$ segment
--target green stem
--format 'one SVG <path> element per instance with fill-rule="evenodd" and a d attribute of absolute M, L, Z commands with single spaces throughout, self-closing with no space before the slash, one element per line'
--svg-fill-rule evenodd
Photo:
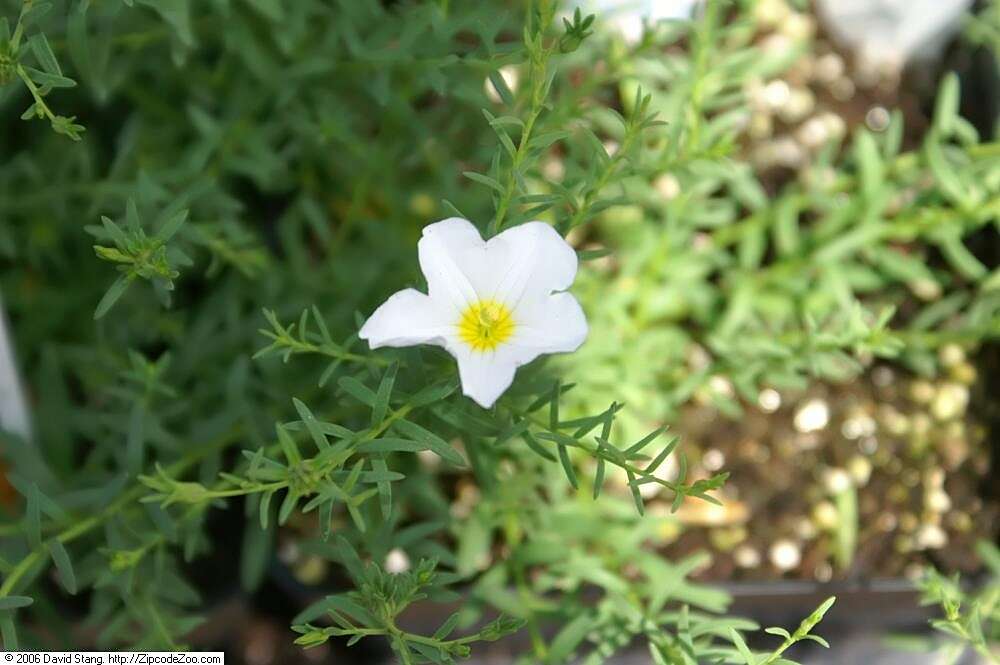
<path fill-rule="evenodd" d="M 264 492 L 278 491 L 289 486 L 293 480 L 289 479 L 235 488 L 229 487 L 232 481 L 223 478 L 199 497 L 197 505 L 201 505 L 214 499 L 241 496 Z M 325 477 L 337 469 L 342 467 L 360 444 L 377 438 L 389 428 L 395 421 L 408 415 L 414 408 L 412 404 L 406 404 L 389 414 L 376 426 L 369 429 L 361 436 L 352 442 L 351 450 L 345 459 L 334 463 L 328 463 L 315 471 L 316 477 Z M 281 450 L 280 444 L 274 443 L 265 448 L 266 453 L 275 452 Z M 172 477 L 176 475 L 168 471 L 167 475 Z M 249 466 L 249 461 L 243 463 Z"/>
<path fill-rule="evenodd" d="M 10 50 L 15 53 L 16 53 L 20 45 L 21 38 L 23 37 L 24 27 L 24 18 L 31 9 L 35 0 L 23 0 L 16 27 L 10 41 Z"/>
<path fill-rule="evenodd" d="M 282 336 L 274 341 L 280 341 L 282 346 L 290 348 L 296 353 L 313 353 L 349 362 L 388 366 L 390 361 L 380 358 L 360 355 L 327 345 L 319 345 L 296 339 L 290 336 Z"/>
<path fill-rule="evenodd" d="M 545 6 L 540 8 L 541 24 L 537 29 L 535 43 L 525 43 L 531 63 L 530 77 L 531 87 L 531 105 L 506 177 L 503 190 L 497 205 L 496 212 L 489 225 L 487 235 L 492 237 L 502 230 L 506 215 L 518 186 L 518 176 L 529 151 L 529 145 L 536 122 L 544 107 L 548 84 L 548 63 L 552 53 L 552 47 L 546 48 L 542 45 L 542 40 L 551 20 L 551 11 Z M 529 21 L 532 14 L 529 8 Z"/>
<path fill-rule="evenodd" d="M 56 116 L 51 110 L 45 102 L 38 88 L 24 69 L 22 65 L 18 64 L 16 70 L 19 77 L 28 89 L 32 96 L 36 106 L 50 122 L 56 122 Z"/>
<path fill-rule="evenodd" d="M 495 235 L 502 229 L 506 214 L 517 186 L 517 179 L 516 175 L 519 171 L 527 153 L 527 148 L 534 125 L 541 110 L 541 106 L 533 106 L 526 121 L 514 156 L 507 177 L 503 193 L 498 204 L 495 216 L 491 222 L 488 231 L 489 236 Z"/>
<path fill-rule="evenodd" d="M 704 80 L 708 66 L 708 60 L 709 50 L 716 47 L 713 41 L 712 33 L 715 26 L 720 2 L 714 2 L 710 0 L 706 5 L 704 16 L 700 22 L 694 36 L 693 71 L 693 80 L 687 110 L 687 124 L 690 129 L 690 138 L 685 143 L 684 150 L 686 154 L 691 147 L 697 147 L 700 135 L 704 89 Z"/>
<path fill-rule="evenodd" d="M 517 591 L 526 614 L 527 625 L 534 653 L 539 662 L 544 662 L 548 653 L 546 643 L 541 632 L 535 612 L 531 607 L 532 601 L 524 571 L 518 564 L 514 563 L 514 574 Z"/>
<path fill-rule="evenodd" d="M 67 544 L 88 533 L 102 524 L 127 506 L 135 502 L 145 493 L 146 489 L 144 485 L 137 483 L 98 513 L 72 525 L 58 533 L 55 538 L 63 544 Z M 0 597 L 11 595 L 19 581 L 45 558 L 47 550 L 47 546 L 43 543 L 32 550 L 15 565 L 0 587 Z M 201 447 L 168 467 L 167 471 L 172 475 L 181 473 L 206 457 L 229 445 L 239 433 L 239 429 L 234 429 L 211 444 Z"/>
<path fill-rule="evenodd" d="M 649 474 L 644 470 L 607 452 L 607 448 L 570 437 L 555 443 L 577 448 L 583 450 L 592 457 L 601 459 L 623 470 L 632 474 L 637 478 L 647 478 L 676 494 L 688 495 L 687 487 Z M 504 404 L 509 412 L 536 425 L 539 429 L 559 437 L 567 437 L 565 433 L 552 429 L 547 421 L 514 408 L 508 404 Z"/>
<path fill-rule="evenodd" d="M 587 218 L 600 193 L 606 186 L 630 150 L 639 132 L 635 127 L 630 124 L 626 128 L 626 132 L 621 146 L 612 158 L 608 160 L 597 179 L 585 194 L 583 202 L 577 209 L 568 223 L 565 230 L 568 232 L 583 223 Z"/>

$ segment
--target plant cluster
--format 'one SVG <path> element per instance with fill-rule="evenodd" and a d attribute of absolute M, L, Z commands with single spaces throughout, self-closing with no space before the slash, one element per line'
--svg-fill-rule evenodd
<path fill-rule="evenodd" d="M 634 414 L 669 419 L 693 399 L 712 402 L 724 415 L 736 416 L 767 387 L 800 390 L 817 380 L 843 381 L 856 376 L 874 359 L 883 358 L 922 376 L 938 372 L 937 350 L 949 343 L 971 348 L 1000 335 L 999 275 L 981 241 L 995 233 L 999 154 L 991 136 L 982 137 L 959 113 L 959 83 L 954 73 L 943 78 L 930 127 L 918 144 L 905 136 L 902 112 L 894 111 L 879 132 L 861 126 L 850 138 L 829 131 L 799 171 L 753 168 L 748 146 L 759 90 L 798 62 L 811 46 L 809 33 L 771 34 L 751 2 L 728 9 L 711 2 L 691 33 L 680 27 L 661 28 L 662 39 L 643 42 L 606 60 L 608 74 L 627 101 L 638 87 L 653 95 L 650 111 L 671 121 L 650 131 L 640 148 L 639 169 L 620 181 L 618 204 L 600 218 L 584 239 L 614 250 L 599 268 L 582 275 L 578 293 L 603 337 L 565 360 L 568 366 L 587 369 L 589 380 L 574 396 L 573 405 L 592 409 L 604 393 L 621 388 Z M 629 136 L 605 121 L 607 139 L 628 152 Z M 587 161 L 570 152 L 562 166 L 569 179 Z M 607 112 L 599 105 L 592 111 L 599 122 Z M 632 421 L 634 435 L 645 423 Z"/>
<path fill-rule="evenodd" d="M 93 2 L 77 0 L 44 15 L 45 2 L 5 0 L 0 28 L 0 120 L 6 128 L 0 179 L 0 282 L 37 414 L 33 440 L 3 439 L 6 476 L 20 497 L 6 506 L 0 532 L 0 627 L 5 648 L 75 646 L 74 617 L 62 611 L 69 595 L 80 595 L 97 645 L 180 649 L 214 591 L 192 583 L 195 562 L 233 544 L 213 537 L 216 519 L 240 523 L 239 579 L 246 591 L 261 588 L 280 538 L 294 538 L 298 557 L 345 570 L 354 590 L 334 590 L 291 621 L 301 646 L 384 637 L 402 662 L 447 663 L 523 627 L 531 643 L 524 662 L 602 661 L 641 637 L 656 663 L 787 662 L 786 650 L 812 635 L 832 598 L 792 632 L 768 629 L 783 641 L 769 654 L 752 654 L 742 635 L 758 626 L 725 614 L 727 594 L 692 581 L 705 555 L 670 562 L 654 550 L 674 522 L 669 512 L 646 510 L 642 488 L 655 485 L 673 503 L 711 500 L 727 476 L 695 477 L 664 425 L 679 404 L 722 373 L 746 396 L 763 384 L 801 384 L 809 376 L 843 376 L 868 355 L 898 355 L 919 370 L 940 340 L 977 340 L 997 333 L 998 279 L 962 244 L 968 235 L 996 221 L 997 156 L 956 113 L 956 83 L 947 81 L 933 131 L 921 149 L 902 153 L 899 120 L 883 135 L 860 134 L 843 160 L 833 145 L 816 176 L 770 199 L 750 168 L 736 161 L 743 80 L 785 67 L 794 52 L 764 58 L 750 40 L 752 2 L 710 3 L 701 19 L 662 26 L 631 48 L 593 34 L 600 17 L 558 16 L 554 1 L 536 0 L 525 11 L 501 2 L 380 3 L 260 0 Z M 424 224 L 454 214 L 478 221 L 488 236 L 531 219 L 543 219 L 581 244 L 584 299 L 594 338 L 570 363 L 531 363 L 494 408 L 486 411 L 459 394 L 454 362 L 437 348 L 370 351 L 356 337 L 364 318 L 388 293 L 420 281 L 412 250 Z M 406 607 L 459 594 L 463 607 L 429 632 L 405 625 Z M 711 364 L 691 371 L 682 358 L 693 341 L 712 350 Z M 919 309 L 902 311 L 906 290 L 939 294 Z M 649 183 L 668 173 L 680 194 L 669 198 Z M 930 269 L 920 257 L 934 249 L 945 262 Z M 24 106 L 52 126 L 18 120 Z M 412 565 L 399 570 L 387 563 L 401 551 Z M 80 119 L 55 115 L 56 100 Z"/>
<path fill-rule="evenodd" d="M 978 547 L 980 555 L 986 566 L 986 577 L 969 584 L 960 579 L 958 575 L 946 576 L 933 569 L 929 569 L 918 585 L 922 593 L 922 604 L 939 607 L 942 617 L 931 621 L 932 627 L 939 633 L 938 639 L 915 636 L 894 636 L 893 643 L 903 650 L 935 651 L 941 654 L 942 662 L 955 663 L 969 650 L 975 651 L 985 662 L 994 663 L 1000 662 L 1000 552 L 993 543 L 981 541 Z"/>
<path fill-rule="evenodd" d="M 65 21 L 32 22 L 42 11 L 28 0 L 5 47 L 5 81 L 3 109 L 18 103 L 25 89 L 56 130 L 82 140 L 77 146 L 24 126 L 0 175 L 5 295 L 36 404 L 38 429 L 34 442 L 7 440 L 8 477 L 26 504 L 4 527 L 0 622 L 6 647 L 51 645 L 72 635 L 58 609 L 64 594 L 87 594 L 87 622 L 100 628 L 97 644 L 178 648 L 199 618 L 202 591 L 186 581 L 187 563 L 224 544 L 211 540 L 209 512 L 241 502 L 247 513 L 239 576 L 248 590 L 262 583 L 280 525 L 298 524 L 302 549 L 349 570 L 357 590 L 330 596 L 295 619 L 300 645 L 317 645 L 332 636 L 385 636 L 403 662 L 450 662 L 479 640 L 493 640 L 528 623 L 535 658 L 560 663 L 590 642 L 593 660 L 607 655 L 642 633 L 661 662 L 678 662 L 737 649 L 709 616 L 685 609 L 723 610 L 725 595 L 685 582 L 700 560 L 669 564 L 642 547 L 655 533 L 638 513 L 588 502 L 576 523 L 588 531 L 551 528 L 576 510 L 575 487 L 597 496 L 611 468 L 622 474 L 641 513 L 641 484 L 656 483 L 681 500 L 708 500 L 725 478 L 664 480 L 653 473 L 676 448 L 660 429 L 624 445 L 611 432 L 620 403 L 571 419 L 559 411 L 567 386 L 540 362 L 527 370 L 497 409 L 487 412 L 458 395 L 454 366 L 439 354 L 421 349 L 373 354 L 356 344 L 360 312 L 412 270 L 413 234 L 435 214 L 462 209 L 494 231 L 549 213 L 566 232 L 613 204 L 603 193 L 630 168 L 625 155 L 607 156 L 558 74 L 559 60 L 589 40 L 593 18 L 577 15 L 556 27 L 555 7 L 543 0 L 522 17 L 489 4 L 461 9 L 429 3 L 390 8 L 350 3 L 220 2 L 195 17 L 187 3 L 73 4 Z M 544 155 L 577 132 L 592 146 L 593 171 L 552 195 L 533 191 L 528 184 Z M 471 601 L 430 636 L 407 632 L 395 620 L 405 606 L 460 582 Z M 61 102 L 79 107 L 88 132 L 53 114 L 44 99 L 55 85 L 23 63 L 20 41 L 30 25 L 32 52 L 51 79 L 68 56 L 84 85 Z M 470 468 L 479 496 L 464 516 L 452 516 L 444 481 Z M 639 94 L 621 122 L 631 148 L 653 124 L 649 96 Z M 491 166 L 468 177 L 492 190 L 493 213 L 487 216 L 483 193 L 454 179 L 458 162 Z M 380 562 L 395 548 L 421 560 L 411 571 L 387 575 Z M 498 71 L 511 63 L 526 70 L 526 85 L 511 91 Z M 608 509 L 631 538 L 616 541 L 599 534 Z M 92 250 L 79 234 L 80 220 L 99 219 Z M 484 79 L 501 99 L 502 112 L 485 111 Z M 644 561 L 646 585 L 623 571 L 641 555 Z M 497 132 L 499 151 L 482 153 L 484 128 Z M 596 585 L 607 597 L 596 609 L 581 596 Z M 540 627 L 554 620 L 565 626 L 549 641 Z M 253 331 L 264 307 L 264 349 Z M 60 590 L 44 584 L 52 563 Z M 109 280 L 108 263 L 122 274 Z M 734 620 L 726 628 L 754 628 Z"/>

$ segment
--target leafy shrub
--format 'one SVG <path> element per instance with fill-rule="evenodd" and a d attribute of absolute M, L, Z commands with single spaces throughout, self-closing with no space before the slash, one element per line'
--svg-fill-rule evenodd
<path fill-rule="evenodd" d="M 668 516 L 644 510 L 640 487 L 659 484 L 674 501 L 709 501 L 726 477 L 697 478 L 662 479 L 655 471 L 678 447 L 659 424 L 715 374 L 725 374 L 745 396 L 760 386 L 856 372 L 858 355 L 899 355 L 920 370 L 939 340 L 976 339 L 997 333 L 998 281 L 963 245 L 964 237 L 995 220 L 996 152 L 956 115 L 956 82 L 946 81 L 934 129 L 919 152 L 901 153 L 899 120 L 881 137 L 860 133 L 842 160 L 831 146 L 820 177 L 770 198 L 737 154 L 743 79 L 780 70 L 792 55 L 763 59 L 751 39 L 751 1 L 710 7 L 698 22 L 663 25 L 633 48 L 595 36 L 589 16 L 557 21 L 553 3 L 540 0 L 523 13 L 499 2 L 326 3 L 321 0 L 74 2 L 55 10 L 28 0 L 4 3 L 0 40 L 0 109 L 8 138 L 0 178 L 2 288 L 37 413 L 31 440 L 6 439 L 3 450 L 25 509 L 2 525 L 0 621 L 5 647 L 52 645 L 53 634 L 69 635 L 63 594 L 84 594 L 99 645 L 178 649 L 208 601 L 190 581 L 191 561 L 236 544 L 214 540 L 209 516 L 227 506 L 226 520 L 245 519 L 238 576 L 248 591 L 262 584 L 280 531 L 292 535 L 303 555 L 337 564 L 355 585 L 305 608 L 292 622 L 302 645 L 383 635 L 404 662 L 447 662 L 525 625 L 533 662 L 562 662 L 580 652 L 596 663 L 642 636 L 657 663 L 719 658 L 769 664 L 810 633 L 832 600 L 810 617 L 771 654 L 751 654 L 740 634 L 756 625 L 724 616 L 727 596 L 689 580 L 705 556 L 672 562 L 654 552 Z M 369 352 L 356 338 L 363 315 L 401 285 L 420 283 L 412 249 L 425 223 L 452 214 L 476 220 L 488 234 L 539 217 L 584 244 L 581 293 L 595 330 L 590 346 L 558 367 L 540 361 L 522 369 L 514 388 L 489 412 L 460 396 L 453 361 L 433 348 Z M 396 619 L 412 602 L 448 598 L 458 589 L 464 606 L 431 636 L 411 632 Z M 694 341 L 713 350 L 711 366 L 689 372 L 677 352 Z M 914 284 L 933 284 L 943 295 L 924 307 L 902 311 Z M 683 194 L 667 201 L 650 183 L 669 171 Z M 599 268 L 607 244 L 629 258 L 613 275 Z M 390 575 L 387 560 L 402 550 L 418 564 Z M 929 269 L 919 257 L 934 249 L 945 261 Z M 662 360 L 644 368 L 622 349 Z M 691 45 L 658 57 L 665 43 Z M 60 589 L 46 583 L 51 563 Z"/>

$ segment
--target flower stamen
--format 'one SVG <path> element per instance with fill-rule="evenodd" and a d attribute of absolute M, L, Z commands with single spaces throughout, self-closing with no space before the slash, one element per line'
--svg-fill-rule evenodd
<path fill-rule="evenodd" d="M 460 339 L 464 342 L 474 351 L 483 352 L 495 350 L 498 346 L 509 339 L 514 334 L 515 324 L 511 312 L 505 305 L 494 300 L 480 300 L 468 306 L 462 314 L 457 325 Z"/>

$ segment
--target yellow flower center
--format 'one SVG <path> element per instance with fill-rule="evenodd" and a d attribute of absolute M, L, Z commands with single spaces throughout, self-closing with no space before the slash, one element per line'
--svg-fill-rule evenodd
<path fill-rule="evenodd" d="M 482 352 L 495 350 L 499 345 L 510 338 L 514 334 L 515 324 L 511 312 L 505 305 L 493 300 L 480 300 L 467 307 L 461 316 L 457 326 L 460 339 L 468 345 L 474 351 Z"/>

